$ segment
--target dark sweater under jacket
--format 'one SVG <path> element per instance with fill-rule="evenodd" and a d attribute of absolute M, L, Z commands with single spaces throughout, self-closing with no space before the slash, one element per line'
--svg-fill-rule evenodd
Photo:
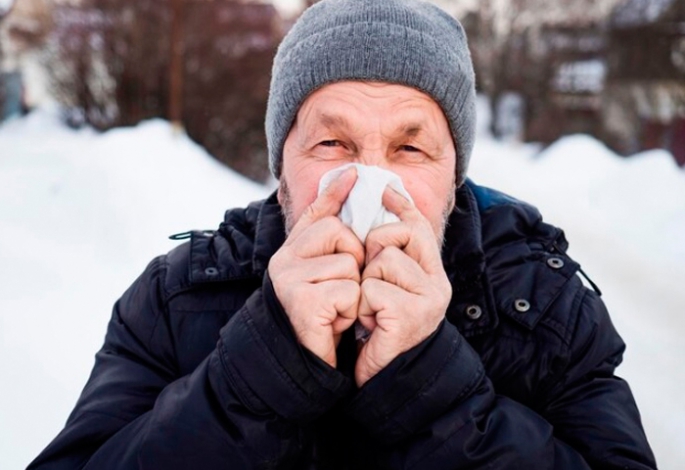
<path fill-rule="evenodd" d="M 282 215 L 275 197 L 227 212 L 225 220 L 217 232 L 192 232 L 190 241 L 153 261 L 116 304 L 102 350 L 98 352 L 93 372 L 65 428 L 28 468 L 35 469 L 433 469 L 656 469 L 631 391 L 614 373 L 625 348 L 596 292 L 583 286 L 577 274 L 580 266 L 564 254 L 567 246 L 562 231 L 542 222 L 537 209 L 469 181 L 457 191 L 457 207 L 450 218 L 443 255 L 444 265 L 453 287 L 453 297 L 444 322 L 430 338 L 398 358 L 358 390 L 353 378 L 356 345 L 351 330 L 344 335 L 338 350 L 338 366 L 335 370 L 299 345 L 265 271 L 271 256 L 284 242 Z"/>

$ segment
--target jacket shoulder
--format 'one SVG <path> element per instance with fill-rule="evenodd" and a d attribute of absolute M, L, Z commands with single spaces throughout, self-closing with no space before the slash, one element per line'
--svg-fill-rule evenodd
<path fill-rule="evenodd" d="M 559 382 L 569 383 L 604 363 L 610 368 L 616 367 L 621 361 L 623 342 L 613 327 L 608 313 L 598 293 L 585 286 L 580 277 L 580 265 L 565 252 L 568 246 L 563 230 L 545 222 L 539 211 L 531 205 L 489 188 L 476 187 L 472 191 L 477 202 L 484 259 L 484 279 L 489 291 L 497 326 L 490 335 L 472 340 L 482 354 L 489 373 L 499 389 L 534 408 L 538 407 Z"/>
<path fill-rule="evenodd" d="M 565 251 L 568 247 L 563 230 L 551 224 L 544 222 L 543 217 L 539 210 L 533 205 L 502 192 L 488 187 L 478 185 L 468 179 L 467 184 L 474 199 L 480 219 L 483 249 L 487 253 L 491 253 L 512 242 L 528 242 L 549 251 L 553 249 Z"/>
<path fill-rule="evenodd" d="M 174 235 L 169 238 L 186 241 L 159 258 L 161 263 L 166 267 L 164 287 L 168 297 L 203 284 L 211 284 L 231 280 L 250 279 L 260 274 L 253 271 L 252 258 L 254 243 L 254 229 L 256 214 L 259 208 L 259 202 L 244 208 L 231 209 L 226 212 L 225 219 L 218 230 L 194 230 Z"/>
<path fill-rule="evenodd" d="M 127 329 L 157 362 L 167 364 L 168 370 L 184 372 L 192 371 L 215 346 L 221 328 L 256 288 L 262 277 L 252 271 L 251 255 L 252 239 L 248 229 L 238 223 L 231 223 L 229 227 L 224 225 L 215 231 L 190 231 L 173 237 L 185 241 L 167 253 L 152 260 L 144 271 L 118 301 L 115 313 Z M 229 210 L 230 219 L 240 218 L 247 209 Z"/>
<path fill-rule="evenodd" d="M 574 290 L 579 286 L 572 281 L 581 266 L 566 254 L 568 244 L 561 229 L 545 222 L 537 208 L 504 193 L 467 181 L 477 207 L 484 262 L 485 276 L 493 295 L 496 310 L 526 329 L 533 329 L 564 289 Z"/>
<path fill-rule="evenodd" d="M 580 276 L 586 277 L 579 263 L 567 254 L 568 244 L 563 230 L 545 222 L 539 211 L 533 206 L 496 190 L 469 183 L 477 203 L 481 222 L 481 233 L 485 262 L 485 270 L 495 308 L 504 327 L 511 333 L 514 327 L 524 335 L 559 351 L 567 351 L 597 325 L 611 324 L 608 314 L 600 297 L 601 293 L 590 280 L 593 289 L 587 288 Z"/>

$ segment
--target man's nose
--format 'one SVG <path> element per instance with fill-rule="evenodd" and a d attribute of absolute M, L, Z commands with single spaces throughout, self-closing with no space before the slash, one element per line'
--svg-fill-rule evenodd
<path fill-rule="evenodd" d="M 388 155 L 386 146 L 376 144 L 378 145 L 362 146 L 359 151 L 358 158 L 358 163 L 369 166 L 388 167 Z"/>

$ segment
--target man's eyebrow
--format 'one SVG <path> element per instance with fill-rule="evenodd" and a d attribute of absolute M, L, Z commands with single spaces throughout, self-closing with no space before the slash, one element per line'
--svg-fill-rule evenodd
<path fill-rule="evenodd" d="M 334 128 L 338 127 L 346 128 L 350 127 L 348 121 L 344 118 L 342 116 L 323 113 L 322 112 L 319 116 L 320 123 L 324 126 L 328 128 Z"/>
<path fill-rule="evenodd" d="M 429 132 L 426 132 L 425 123 L 421 121 L 416 121 L 414 122 L 410 122 L 405 124 L 400 127 L 396 135 L 398 139 L 412 138 L 419 137 L 419 139 L 428 150 L 432 152 L 439 153 L 440 151 L 440 145 L 433 135 Z"/>
<path fill-rule="evenodd" d="M 318 118 L 321 125 L 329 129 L 348 129 L 352 127 L 350 122 L 344 117 L 336 114 L 320 113 Z M 413 121 L 415 122 L 410 122 L 403 125 L 398 129 L 395 135 L 402 138 L 411 137 L 415 137 L 424 133 L 425 129 L 424 123 L 420 121 Z"/>
<path fill-rule="evenodd" d="M 397 134 L 407 137 L 415 137 L 423 131 L 423 126 L 419 121 L 414 123 L 409 123 L 402 126 Z"/>

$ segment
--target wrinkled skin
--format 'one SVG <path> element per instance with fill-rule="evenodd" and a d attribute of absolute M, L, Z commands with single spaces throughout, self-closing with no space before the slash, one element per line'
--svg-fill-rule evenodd
<path fill-rule="evenodd" d="M 301 344 L 332 366 L 336 367 L 336 348 L 341 334 L 358 319 L 372 334 L 361 347 L 356 366 L 356 381 L 360 387 L 399 355 L 420 343 L 434 332 L 442 320 L 451 296 L 451 288 L 441 262 L 440 251 L 446 218 L 454 205 L 456 152 L 447 121 L 439 106 L 428 96 L 414 89 L 398 85 L 360 82 L 340 82 L 323 87 L 308 97 L 301 107 L 284 145 L 282 173 L 278 195 L 286 215 L 287 240 L 271 259 L 268 269 L 276 292 Z M 317 198 L 320 177 L 330 170 L 351 162 L 379 166 L 400 176 L 415 205 L 388 187 L 383 196 L 383 205 L 401 220 L 375 229 L 368 234 L 365 245 L 336 217 L 356 180 L 356 170 L 350 169 L 340 176 Z"/>

